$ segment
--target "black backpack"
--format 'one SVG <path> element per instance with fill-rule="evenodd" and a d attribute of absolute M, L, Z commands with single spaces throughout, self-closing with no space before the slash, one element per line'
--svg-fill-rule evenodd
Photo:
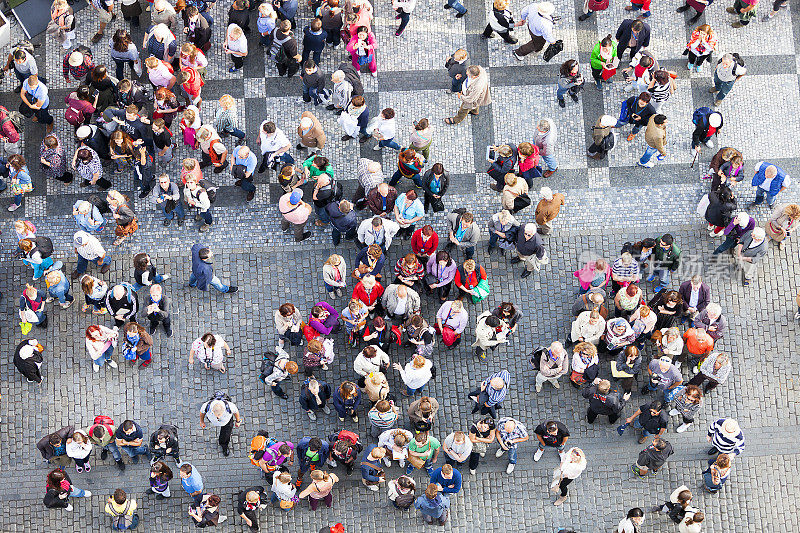
<path fill-rule="evenodd" d="M 48 237 L 42 236 L 38 236 L 40 237 L 35 237 L 34 242 L 43 259 L 51 256 L 54 250 L 52 240 Z"/>
<path fill-rule="evenodd" d="M 216 400 L 222 401 L 225 405 L 226 409 L 228 413 L 232 413 L 230 405 L 232 401 L 231 397 L 225 391 L 217 390 L 214 394 L 206 403 L 204 411 L 207 415 L 211 408 L 211 403 Z"/>
<path fill-rule="evenodd" d="M 219 187 L 207 179 L 204 178 L 199 181 L 199 185 L 205 190 L 208 196 L 210 203 L 214 204 L 216 200 Z"/>
<path fill-rule="evenodd" d="M 548 348 L 540 346 L 534 350 L 534 351 L 531 355 L 530 359 L 530 363 L 533 369 L 537 371 L 540 369 L 541 359 L 543 355 L 547 352 Z"/>
<path fill-rule="evenodd" d="M 406 509 L 410 508 L 413 504 L 416 498 L 414 491 L 403 494 L 398 494 L 395 499 L 395 503 L 398 507 L 402 509 Z"/>

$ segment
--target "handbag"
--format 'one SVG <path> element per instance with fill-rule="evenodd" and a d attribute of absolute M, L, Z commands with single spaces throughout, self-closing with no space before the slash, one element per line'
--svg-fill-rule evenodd
<path fill-rule="evenodd" d="M 449 347 L 454 345 L 453 344 L 460 338 L 460 334 L 456 333 L 454 329 L 448 325 L 444 325 L 441 332 L 444 344 Z"/>
<path fill-rule="evenodd" d="M 515 197 L 513 204 L 512 214 L 518 212 L 527 207 L 531 205 L 532 202 L 531 199 L 527 193 L 523 193 Z"/>
<path fill-rule="evenodd" d="M 439 282 L 438 278 L 432 274 L 430 273 L 426 273 L 424 278 L 426 286 L 430 286 L 434 284 L 438 284 Z"/>
<path fill-rule="evenodd" d="M 615 75 L 617 71 L 616 67 L 610 69 L 604 68 L 601 73 L 601 76 L 604 81 L 607 81 Z"/>
<path fill-rule="evenodd" d="M 63 43 L 66 39 L 66 32 L 55 20 L 51 20 L 48 24 L 46 29 L 46 33 L 53 36 L 59 43 Z"/>
<path fill-rule="evenodd" d="M 345 112 L 343 112 L 338 117 L 337 121 L 347 135 L 351 137 L 355 137 L 358 132 L 358 126 L 357 119 Z"/>
<path fill-rule="evenodd" d="M 291 500 L 280 500 L 279 504 L 281 509 L 291 509 L 295 506 L 295 502 Z"/>
<path fill-rule="evenodd" d="M 409 455 L 407 459 L 408 461 L 415 468 L 420 469 L 424 468 L 425 460 L 415 456 Z"/>
<path fill-rule="evenodd" d="M 781 242 L 785 239 L 787 235 L 785 230 L 781 227 L 776 225 L 772 222 L 768 222 L 765 226 L 765 231 L 768 237 L 777 242 Z"/>
<path fill-rule="evenodd" d="M 473 289 L 479 294 L 472 295 L 473 303 L 477 303 L 483 300 L 488 296 L 490 292 L 490 288 L 487 280 L 480 279 L 478 283 Z"/>
<path fill-rule="evenodd" d="M 563 51 L 564 46 L 563 41 L 560 39 L 552 43 L 548 46 L 544 52 L 543 57 L 544 61 L 548 62 L 554 57 L 558 54 Z"/>

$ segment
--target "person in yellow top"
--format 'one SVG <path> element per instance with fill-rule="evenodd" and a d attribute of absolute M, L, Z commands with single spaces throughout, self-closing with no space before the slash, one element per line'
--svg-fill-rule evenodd
<path fill-rule="evenodd" d="M 112 517 L 112 522 L 111 524 L 112 530 L 133 530 L 138 526 L 139 520 L 139 515 L 134 512 L 137 510 L 137 503 L 133 498 L 129 498 L 123 489 L 118 489 L 106 500 L 105 513 Z"/>

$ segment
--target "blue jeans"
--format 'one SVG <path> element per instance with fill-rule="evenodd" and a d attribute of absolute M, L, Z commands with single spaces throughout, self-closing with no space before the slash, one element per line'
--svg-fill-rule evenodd
<path fill-rule="evenodd" d="M 245 132 L 235 127 L 229 130 L 223 130 L 219 133 L 224 133 L 232 135 L 240 140 L 245 138 L 246 135 Z"/>
<path fill-rule="evenodd" d="M 715 71 L 714 76 L 714 85 L 717 90 L 716 97 L 717 100 L 723 100 L 732 89 L 734 85 L 735 81 L 724 82 L 720 80 Z"/>
<path fill-rule="evenodd" d="M 453 78 L 451 80 L 451 90 L 454 94 L 455 93 L 461 92 L 464 80 L 463 76 L 461 79 L 457 79 Z"/>
<path fill-rule="evenodd" d="M 720 254 L 734 247 L 738 244 L 738 238 L 731 234 L 726 237 L 726 240 L 714 250 L 713 254 L 716 255 Z"/>
<path fill-rule="evenodd" d="M 658 290 L 665 289 L 668 285 L 670 281 L 670 271 L 665 268 L 656 268 L 655 270 L 654 268 L 650 277 L 653 278 L 658 277 L 660 281 L 658 287 L 655 289 Z"/>
<path fill-rule="evenodd" d="M 429 458 L 424 463 L 423 467 L 427 472 L 429 476 L 433 473 L 433 464 L 431 458 Z M 406 475 L 411 475 L 415 468 L 409 461 L 406 467 Z"/>
<path fill-rule="evenodd" d="M 218 291 L 224 293 L 228 291 L 229 287 L 221 282 L 219 278 L 215 275 L 211 279 L 210 285 Z M 197 279 L 193 272 L 189 279 L 189 287 L 196 287 L 197 283 Z"/>
<path fill-rule="evenodd" d="M 648 145 L 644 153 L 639 160 L 639 164 L 644 165 L 648 164 L 653 156 L 658 153 L 658 150 Z"/>
<path fill-rule="evenodd" d="M 558 100 L 563 100 L 565 95 L 566 95 L 569 90 L 569 88 L 562 88 L 559 86 L 557 86 L 557 91 L 556 95 Z"/>
<path fill-rule="evenodd" d="M 400 180 L 400 179 L 404 177 L 398 168 L 393 175 L 389 182 L 390 187 L 394 187 Z M 409 178 L 414 182 L 417 187 L 423 187 L 422 178 L 418 172 Z"/>
<path fill-rule="evenodd" d="M 766 199 L 769 207 L 773 207 L 775 203 L 776 196 L 771 195 L 768 191 L 765 190 L 760 187 L 757 187 L 755 201 L 754 199 L 754 204 L 759 204 L 763 202 L 766 196 Z"/>
<path fill-rule="evenodd" d="M 457 11 L 459 13 L 466 13 L 467 9 L 463 6 L 459 0 L 447 0 L 447 5 L 451 7 Z"/>
<path fill-rule="evenodd" d="M 174 219 L 176 215 L 180 221 L 185 218 L 185 209 L 181 200 L 176 202 L 175 207 L 171 212 L 167 213 L 165 209 L 166 201 L 162 202 L 159 204 L 165 219 L 170 220 Z"/>
<path fill-rule="evenodd" d="M 556 160 L 553 155 L 540 155 L 541 160 L 545 165 L 545 170 L 549 170 L 553 171 L 557 169 L 558 165 Z"/>
<path fill-rule="evenodd" d="M 416 389 L 413 389 L 409 387 L 406 385 L 406 389 L 407 393 L 411 396 L 415 395 L 416 393 L 422 391 L 424 387 L 424 385 Z"/>
<path fill-rule="evenodd" d="M 382 148 L 387 146 L 396 150 L 400 150 L 401 149 L 400 145 L 396 142 L 394 141 L 394 138 L 381 140 L 377 144 Z"/>
<path fill-rule="evenodd" d="M 508 454 L 509 464 L 515 464 L 517 463 L 518 453 L 518 447 L 515 443 L 514 445 L 510 446 L 508 450 Z"/>
<path fill-rule="evenodd" d="M 314 106 L 319 105 L 322 101 L 317 91 L 316 87 L 309 87 L 304 84 L 302 86 L 303 101 L 307 102 L 311 102 L 313 100 Z"/>
<path fill-rule="evenodd" d="M 138 514 L 134 514 L 131 518 L 131 522 L 129 526 L 121 528 L 116 526 L 112 524 L 112 530 L 131 530 L 135 529 L 138 525 L 139 521 L 139 516 Z"/>
<path fill-rule="evenodd" d="M 164 277 L 160 274 L 156 274 L 153 279 L 153 283 L 159 284 L 163 282 L 164 281 Z M 134 280 L 133 284 L 134 290 L 138 292 L 140 289 L 144 287 L 145 286 L 140 284 Z"/>
<path fill-rule="evenodd" d="M 52 266 L 54 262 L 52 257 L 47 257 L 49 258 L 44 258 L 40 264 L 31 263 L 29 262 L 33 269 L 33 278 L 39 278 L 43 275 L 46 270 Z"/>
<path fill-rule="evenodd" d="M 144 455 L 149 458 L 151 454 L 149 448 L 147 444 L 144 443 L 138 446 L 121 446 L 122 450 L 130 457 L 133 458 L 140 455 Z"/>
<path fill-rule="evenodd" d="M 79 275 L 85 273 L 88 266 L 89 261 L 82 256 L 78 255 L 77 262 L 76 271 Z M 98 258 L 91 261 L 99 266 L 110 264 L 111 260 L 108 254 L 101 260 Z"/>
<path fill-rule="evenodd" d="M 314 208 L 318 219 L 322 222 L 326 223 L 330 223 L 330 218 L 325 208 L 316 206 Z"/>
<path fill-rule="evenodd" d="M 59 303 L 64 304 L 73 301 L 74 297 L 69 294 L 70 285 L 69 282 L 65 276 L 60 283 L 54 286 L 49 287 L 48 290 L 49 295 L 59 300 Z"/>
<path fill-rule="evenodd" d="M 645 429 L 643 427 L 640 423 L 638 416 L 633 422 L 633 427 L 636 429 L 641 429 L 642 431 L 642 436 L 644 437 L 648 437 L 652 435 L 653 434 L 649 432 Z"/>
<path fill-rule="evenodd" d="M 103 449 L 108 451 L 116 462 L 121 461 L 121 454 L 115 442 L 113 440 L 106 445 Z"/>

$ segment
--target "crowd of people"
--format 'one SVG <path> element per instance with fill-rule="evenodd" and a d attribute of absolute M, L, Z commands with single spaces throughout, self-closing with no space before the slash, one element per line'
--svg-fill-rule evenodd
<path fill-rule="evenodd" d="M 30 384 L 46 379 L 46 345 L 27 335 L 50 324 L 49 302 L 70 308 L 76 282 L 85 296 L 80 310 L 98 317 L 85 331 L 85 345 L 95 374 L 127 364 L 145 370 L 154 360 L 154 335 L 173 336 L 169 273 L 159 271 L 157 252 L 135 254 L 130 272 L 112 271 L 112 250 L 138 235 L 138 219 L 131 200 L 114 186 L 115 175 L 133 174 L 139 196 L 152 198 L 167 227 L 193 213 L 202 234 L 215 224 L 216 174 L 229 171 L 249 202 L 255 198 L 257 177 L 273 171 L 283 192 L 278 202 L 282 228 L 300 242 L 330 226 L 333 248 L 348 240 L 358 251 L 352 266 L 335 250 L 319 268 L 325 292 L 308 310 L 289 300 L 274 311 L 276 346 L 264 355 L 259 378 L 279 401 L 296 401 L 312 422 L 335 411 L 341 429 L 333 434 L 276 435 L 259 428 L 246 453 L 265 481 L 240 491 L 235 513 L 252 532 L 260 529 L 261 511 L 271 505 L 289 512 L 304 498 L 312 510 L 332 506 L 340 463 L 348 477 L 357 470 L 366 491 L 383 490 L 397 509 L 417 509 L 426 523 L 446 524 L 451 504 L 491 448 L 513 473 L 521 449 L 530 448 L 537 463 L 551 447 L 559 456 L 550 486 L 556 507 L 567 501 L 569 487 L 592 463 L 591 455 L 571 443 L 569 425 L 546 414 L 533 421 L 502 415 L 508 393 L 550 385 L 585 410 L 588 425 L 606 417 L 622 437 L 630 428 L 644 448 L 630 467 L 633 477 L 655 476 L 674 452 L 666 432 L 687 432 L 715 389 L 728 381 L 737 357 L 722 344 L 730 332 L 724 310 L 701 275 L 682 276 L 680 239 L 669 233 L 622 243 L 577 267 L 577 291 L 565 337 L 533 350 L 529 357 L 536 381 L 523 384 L 518 368 L 491 355 L 498 347 L 528 335 L 518 301 L 486 306 L 493 279 L 478 257 L 497 253 L 522 268 L 522 280 L 550 266 L 547 239 L 557 234 L 556 219 L 569 199 L 552 188 L 558 168 L 557 117 L 540 117 L 532 139 L 489 146 L 485 169 L 498 196 L 496 214 L 478 221 L 469 206 L 447 209 L 444 200 L 451 186 L 443 149 L 434 144 L 437 127 L 455 126 L 491 103 L 489 74 L 460 48 L 444 64 L 459 109 L 439 126 L 420 116 L 404 143 L 391 107 L 371 112 L 366 103 L 360 72 L 377 75 L 378 38 L 373 31 L 373 8 L 368 0 L 321 0 L 308 3 L 313 20 L 295 36 L 298 0 L 232 1 L 223 43 L 212 42 L 212 4 L 202 0 L 154 0 L 140 51 L 127 29 L 117 29 L 108 41 L 114 66 L 95 63 L 90 45 L 100 46 L 118 11 L 135 32 L 144 13 L 138 1 L 93 0 L 99 26 L 90 43 L 76 44 L 76 17 L 67 0 L 54 0 L 47 34 L 64 48 L 62 76 L 78 85 L 67 97 L 63 119 L 74 128 L 76 149 L 72 155 L 54 132 L 47 83 L 28 42 L 14 46 L 3 69 L 19 79 L 19 113 L 0 106 L 0 188 L 12 187 L 11 212 L 21 207 L 34 182 L 20 146 L 25 117 L 46 127 L 40 158 L 43 175 L 68 187 L 76 175 L 87 197 L 74 203 L 73 251 L 55 250 L 47 228 L 21 218 L 14 223 L 20 258 L 33 271 L 18 300 L 22 335 L 12 362 Z M 95 447 L 102 462 L 110 453 L 119 471 L 144 456 L 150 460 L 149 488 L 158 500 L 171 497 L 172 460 L 192 504 L 187 515 L 200 528 L 226 521 L 220 496 L 205 486 L 200 470 L 182 456 L 178 428 L 165 422 L 116 420 L 104 413 L 87 423 L 66 426 L 40 439 L 36 448 L 53 469 L 47 476 L 44 506 L 72 510 L 71 499 L 92 495 L 74 485 L 67 468 L 91 472 Z M 667 158 L 668 111 L 661 108 L 677 90 L 677 73 L 662 69 L 650 49 L 649 0 L 624 7 L 642 13 L 599 41 L 591 52 L 591 71 L 597 90 L 604 91 L 618 73 L 631 95 L 622 102 L 620 116 L 603 114 L 593 126 L 587 156 L 602 160 L 616 147 L 618 130 L 632 124 L 627 143 L 644 128 L 645 151 L 637 164 L 648 169 Z M 754 166 L 755 201 L 740 208 L 744 160 L 739 149 L 719 146 L 704 177 L 711 185 L 697 206 L 711 237 L 724 239 L 712 256 L 728 253 L 750 285 L 771 245 L 778 254 L 799 224 L 800 206 L 777 199 L 793 182 L 785 169 L 764 160 Z M 255 132 L 243 131 L 233 96 L 203 102 L 209 48 L 218 45 L 231 60 L 230 73 L 243 69 L 249 57 L 247 34 L 255 34 L 280 76 L 300 73 L 299 90 L 308 105 L 286 131 L 268 117 Z M 719 105 L 747 71 L 741 57 L 719 42 L 710 24 L 700 24 L 683 50 L 689 71 L 701 72 L 704 61 L 713 69 L 712 102 L 694 111 L 690 150 L 695 160 L 724 127 Z M 447 423 L 460 429 L 443 434 L 438 411 L 449 407 L 425 390 L 438 371 L 437 358 L 460 344 L 469 338 L 477 361 L 488 363 L 484 374 L 463 397 L 473 417 Z M 518 44 L 513 28 L 526 25 L 531 40 L 510 52 L 518 59 L 543 52 L 548 60 L 559 53 L 556 7 L 547 1 L 526 6 L 516 22 L 506 0 L 495 0 L 483 36 Z M 722 490 L 744 445 L 744 433 L 735 419 L 716 412 L 707 430 L 709 467 L 697 473 L 709 494 Z M 398 152 L 396 170 L 364 156 L 357 160 L 357 191 L 348 200 L 325 146 L 355 140 Z M 198 409 L 199 427 L 218 426 L 222 455 L 231 454 L 231 433 L 246 420 L 227 391 L 217 391 Z M 705 513 L 692 505 L 692 493 L 684 484 L 648 512 L 667 514 L 683 533 L 701 531 Z M 215 275 L 213 246 L 192 245 L 188 286 L 232 295 L 239 289 Z M 190 343 L 188 363 L 224 373 L 233 347 L 211 330 Z M 103 502 L 115 530 L 137 529 L 139 501 L 119 488 Z M 561 108 L 581 96 L 585 84 L 577 59 L 563 61 L 554 94 Z M 322 55 L 343 45 L 352 57 L 327 76 L 321 70 Z M 757 0 L 738 0 L 729 11 L 740 29 L 756 14 Z M 393 0 L 400 36 L 408 25 L 416 0 Z M 617 533 L 637 532 L 646 512 L 636 506 L 619 522 Z M 338 376 L 331 365 L 341 349 L 353 356 L 352 371 Z M 316 114 L 335 113 L 343 136 L 325 132 Z M 677 12 L 697 11 L 687 23 L 696 24 L 707 4 L 689 0 Z M 178 150 L 188 152 L 178 176 L 164 172 Z M 609 2 L 589 0 L 580 22 L 606 9 Z M 76 261 L 71 274 L 54 256 L 66 253 Z M 468 12 L 458 0 L 447 0 L 459 19 Z M 367 419 L 369 435 L 356 433 L 360 415 Z M 759 222 L 753 214 L 765 200 L 770 209 Z M 765 20 L 775 17 L 785 2 L 777 0 Z M 423 302 L 431 302 L 438 311 L 424 317 Z M 390 248 L 400 259 L 386 265 Z M 297 380 L 293 393 L 281 385 Z M 627 50 L 631 64 L 619 66 Z M 486 254 L 475 254 L 485 240 Z"/>

